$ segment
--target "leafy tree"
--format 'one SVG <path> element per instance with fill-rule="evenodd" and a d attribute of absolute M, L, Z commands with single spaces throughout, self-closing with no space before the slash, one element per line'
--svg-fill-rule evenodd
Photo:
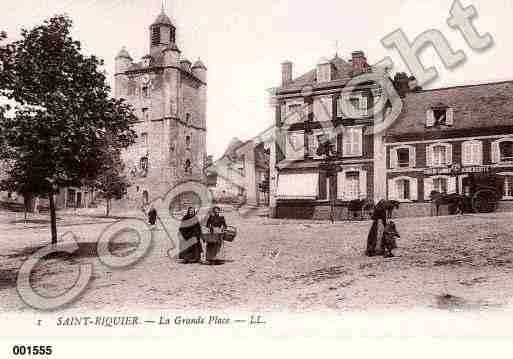
<path fill-rule="evenodd" d="M 95 177 L 86 179 L 85 184 L 98 192 L 100 196 L 106 200 L 106 216 L 110 216 L 111 201 L 114 199 L 120 199 L 124 196 L 129 185 L 129 181 L 125 174 L 125 166 L 121 158 L 121 146 L 113 142 L 111 137 L 107 135 L 105 144 L 101 147 L 101 152 L 97 160 L 91 161 L 91 165 L 98 168 L 89 172 L 95 174 Z"/>
<path fill-rule="evenodd" d="M 0 53 L 3 70 L 0 79 L 0 94 L 17 102 L 13 116 L 3 116 L 0 120 L 0 131 L 3 142 L 8 150 L 0 151 L 0 160 L 6 160 L 10 163 L 7 182 L 19 193 L 30 193 L 49 197 L 50 207 L 52 244 L 57 242 L 56 215 L 54 196 L 60 189 L 71 186 L 80 186 L 85 178 L 94 178 L 100 173 L 101 165 L 98 160 L 103 152 L 107 134 L 115 139 L 116 150 L 127 147 L 134 142 L 135 134 L 129 126 L 135 119 L 131 107 L 123 101 L 108 97 L 110 90 L 104 74 L 100 69 L 104 62 L 94 55 L 88 56 L 82 55 L 80 42 L 73 40 L 70 34 L 72 22 L 68 17 L 59 15 L 30 30 L 21 30 L 21 39 L 4 46 L 7 50 Z"/>

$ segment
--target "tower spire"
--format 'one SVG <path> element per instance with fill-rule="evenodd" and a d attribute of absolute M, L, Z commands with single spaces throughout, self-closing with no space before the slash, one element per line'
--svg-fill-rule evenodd
<path fill-rule="evenodd" d="M 165 14 L 165 1 L 163 0 L 161 2 L 161 13 L 164 14 Z"/>

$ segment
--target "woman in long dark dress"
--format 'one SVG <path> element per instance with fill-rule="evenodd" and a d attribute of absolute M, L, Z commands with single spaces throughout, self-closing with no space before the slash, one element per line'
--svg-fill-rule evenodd
<path fill-rule="evenodd" d="M 384 230 L 387 222 L 387 212 L 383 205 L 385 201 L 381 200 L 376 205 L 373 212 L 372 217 L 373 222 L 368 234 L 367 242 L 367 246 L 365 254 L 368 256 L 382 255 L 384 253 L 383 242 L 382 242 Z"/>
<path fill-rule="evenodd" d="M 181 235 L 179 243 L 180 252 L 179 255 L 179 259 L 182 259 L 186 263 L 198 263 L 201 259 L 202 247 L 200 239 L 202 238 L 201 226 L 196 216 L 195 210 L 191 207 L 189 207 L 186 215 L 182 218 L 182 222 L 179 230 Z"/>
<path fill-rule="evenodd" d="M 213 212 L 209 217 L 206 225 L 210 231 L 211 235 L 212 241 L 207 242 L 206 247 L 206 259 L 209 264 L 213 264 L 219 261 L 217 257 L 223 245 L 223 237 L 224 231 L 227 227 L 226 222 L 224 216 L 219 215 L 220 210 L 219 207 L 214 207 Z"/>

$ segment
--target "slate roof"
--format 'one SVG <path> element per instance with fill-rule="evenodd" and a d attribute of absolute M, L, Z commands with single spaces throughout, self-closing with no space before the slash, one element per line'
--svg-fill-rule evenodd
<path fill-rule="evenodd" d="M 428 136 L 430 132 L 451 131 L 461 131 L 484 128 L 513 126 L 513 81 L 500 82 L 474 85 L 459 86 L 429 90 L 423 90 L 406 94 L 403 100 L 403 108 L 402 112 L 392 125 L 387 130 L 387 136 L 394 136 L 408 134 L 417 134 L 424 137 Z M 444 105 L 454 109 L 454 125 L 441 128 L 426 128 L 426 113 L 429 108 Z"/>
<path fill-rule="evenodd" d="M 164 11 L 162 11 L 153 23 L 152 25 L 167 25 L 175 27 L 174 26 L 170 18 L 166 15 Z"/>
<path fill-rule="evenodd" d="M 132 60 L 132 59 L 129 53 L 126 48 L 127 47 L 123 47 L 117 55 L 115 59 L 122 58 L 126 58 Z"/>
<path fill-rule="evenodd" d="M 352 77 L 353 71 L 352 65 L 337 55 L 332 59 L 328 61 L 333 65 L 334 73 L 333 80 L 345 80 L 349 81 Z M 298 77 L 288 84 L 282 87 L 281 89 L 289 89 L 299 87 L 310 84 L 314 85 L 317 81 L 317 73 L 316 69 L 314 69 Z"/>

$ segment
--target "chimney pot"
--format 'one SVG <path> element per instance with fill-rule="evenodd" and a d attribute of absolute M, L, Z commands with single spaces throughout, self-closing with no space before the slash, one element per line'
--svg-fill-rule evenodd
<path fill-rule="evenodd" d="M 281 64 L 282 68 L 282 86 L 284 86 L 292 82 L 293 76 L 293 63 L 289 61 L 286 61 Z"/>
<path fill-rule="evenodd" d="M 368 71 L 369 67 L 367 60 L 363 51 L 359 50 L 357 51 L 353 51 L 351 55 L 352 55 L 351 63 L 353 68 L 353 75 L 356 75 L 355 76 Z"/>

